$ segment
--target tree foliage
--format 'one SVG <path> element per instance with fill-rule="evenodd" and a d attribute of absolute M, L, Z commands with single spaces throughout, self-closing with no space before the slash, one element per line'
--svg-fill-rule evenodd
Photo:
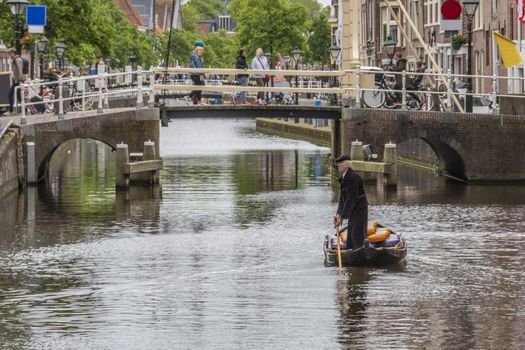
<path fill-rule="evenodd" d="M 130 24 L 119 9 L 111 1 L 103 0 L 47 0 L 48 12 L 48 24 L 45 29 L 45 35 L 50 41 L 50 49 L 57 42 L 63 39 L 67 46 L 65 56 L 78 65 L 83 65 L 86 61 L 93 63 L 100 57 L 107 57 L 112 58 L 114 64 L 127 64 L 131 55 L 136 56 L 140 65 L 147 66 L 152 62 L 152 39 L 150 34 L 139 31 Z M 13 19 L 5 3 L 1 3 L 0 13 L 0 37 L 7 45 L 14 45 L 14 35 L 11 28 Z M 28 42 L 35 41 L 38 37 L 29 37 Z M 51 49 L 50 53 L 52 57 L 55 51 Z"/>
<path fill-rule="evenodd" d="M 329 51 L 331 44 L 331 29 L 328 20 L 330 13 L 329 7 L 326 7 L 320 12 L 318 16 L 313 19 L 308 39 L 309 55 L 309 61 L 322 63 L 323 65 L 330 62 L 330 55 Z"/>
<path fill-rule="evenodd" d="M 307 17 L 307 11 L 303 5 L 290 2 L 286 0 L 231 0 L 231 10 L 233 17 L 237 19 L 237 24 L 236 33 L 238 37 L 238 41 L 247 48 L 250 55 L 254 54 L 256 49 L 260 47 L 264 50 L 270 50 L 273 56 L 282 55 L 287 55 L 296 47 L 305 50 L 305 39 L 304 35 L 308 26 Z"/>

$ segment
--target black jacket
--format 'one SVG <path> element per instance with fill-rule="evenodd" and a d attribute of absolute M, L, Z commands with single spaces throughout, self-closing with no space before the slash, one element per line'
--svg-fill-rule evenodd
<path fill-rule="evenodd" d="M 245 57 L 241 55 L 237 56 L 235 68 L 238 69 L 247 69 L 249 68 L 247 64 L 246 57 Z M 238 75 L 239 78 L 244 77 L 248 77 L 248 75 Z"/>
<path fill-rule="evenodd" d="M 361 177 L 351 169 L 348 170 L 344 177 L 339 178 L 341 191 L 339 204 L 337 212 L 343 219 L 349 219 L 357 210 L 365 208 L 368 206 L 368 202 Z"/>

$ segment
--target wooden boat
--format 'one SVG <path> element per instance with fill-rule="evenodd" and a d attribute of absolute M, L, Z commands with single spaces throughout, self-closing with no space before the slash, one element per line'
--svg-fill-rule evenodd
<path fill-rule="evenodd" d="M 390 230 L 388 234 L 396 237 L 395 245 L 392 245 L 374 242 L 376 236 L 370 232 L 370 225 L 368 239 L 365 239 L 363 246 L 355 250 L 349 249 L 341 249 L 342 266 L 377 266 L 395 264 L 403 261 L 407 253 L 407 246 L 406 242 L 401 235 Z M 328 266 L 338 266 L 337 244 L 335 238 L 335 235 L 331 236 L 327 235 L 325 239 L 324 246 L 325 264 Z M 384 226 L 377 224 L 377 228 L 385 228 Z M 346 244 L 342 246 L 346 248 Z"/>

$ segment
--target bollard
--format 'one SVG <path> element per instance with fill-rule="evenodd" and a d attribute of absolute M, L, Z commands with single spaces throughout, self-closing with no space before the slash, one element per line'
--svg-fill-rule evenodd
<path fill-rule="evenodd" d="M 397 145 L 390 142 L 384 146 L 384 151 L 383 162 L 386 163 L 391 164 L 389 173 L 384 175 L 385 185 L 389 187 L 392 186 L 397 186 Z"/>
<path fill-rule="evenodd" d="M 139 67 L 137 70 L 137 108 L 142 108 L 143 106 L 143 93 L 142 89 L 143 79 L 142 69 Z"/>
<path fill-rule="evenodd" d="M 447 111 L 451 112 L 452 110 L 453 112 L 452 97 L 452 73 L 450 69 L 449 69 L 447 73 L 447 86 L 448 84 L 447 91 Z"/>
<path fill-rule="evenodd" d="M 97 114 L 102 114 L 104 110 L 103 107 L 103 90 L 102 92 L 103 78 L 101 74 L 98 77 L 98 86 L 99 90 L 98 97 Z"/>
<path fill-rule="evenodd" d="M 150 140 L 145 142 L 144 143 L 143 160 L 147 161 L 148 160 L 154 160 L 158 159 L 156 157 L 155 142 L 154 142 Z M 146 173 L 148 182 L 152 184 L 158 184 L 159 182 L 159 176 L 158 171 L 153 171 L 155 172 Z"/>
<path fill-rule="evenodd" d="M 350 157 L 352 161 L 364 161 L 364 158 L 362 149 L 363 143 L 360 141 L 356 140 L 351 143 L 351 148 Z"/>
<path fill-rule="evenodd" d="M 26 85 L 25 84 L 21 84 L 23 85 L 20 85 L 21 95 L 21 124 L 26 124 L 27 122 L 26 115 L 25 96 L 25 89 Z M 15 97 L 16 95 L 16 87 L 15 89 Z M 16 109 L 16 104 L 15 107 Z"/>
<path fill-rule="evenodd" d="M 26 180 L 28 184 L 36 184 L 37 180 L 37 177 L 35 163 L 35 143 L 33 142 L 26 142 Z"/>
<path fill-rule="evenodd" d="M 59 76 L 58 79 L 58 92 L 59 94 L 58 99 L 59 97 L 58 106 L 58 119 L 60 120 L 64 119 L 64 115 L 63 92 L 63 82 L 62 77 Z"/>
<path fill-rule="evenodd" d="M 407 89 L 406 85 L 407 79 L 407 74 L 406 70 L 403 70 L 401 74 L 402 76 L 402 88 L 401 92 L 402 96 L 402 100 L 401 104 L 402 104 L 401 108 L 402 110 L 406 110 L 407 108 Z"/>
<path fill-rule="evenodd" d="M 116 162 L 116 166 L 115 170 L 116 174 L 115 179 L 116 177 L 116 188 L 125 188 L 129 187 L 129 175 L 124 173 L 124 168 L 123 170 L 125 164 L 129 163 L 129 154 L 128 145 L 122 143 L 117 145 Z"/>

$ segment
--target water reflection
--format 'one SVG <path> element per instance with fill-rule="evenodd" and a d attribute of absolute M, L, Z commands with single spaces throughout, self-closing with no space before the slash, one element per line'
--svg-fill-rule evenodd
<path fill-rule="evenodd" d="M 386 189 L 374 183 L 367 184 L 371 216 L 403 232 L 409 243 L 408 265 L 385 269 L 347 269 L 343 275 L 323 266 L 321 245 L 324 235 L 329 232 L 338 194 L 328 165 L 328 150 L 300 142 L 257 134 L 251 121 L 180 120 L 163 129 L 161 151 L 165 164 L 159 188 L 132 187 L 129 191 L 114 191 L 113 153 L 106 146 L 92 141 L 75 141 L 63 147 L 54 159 L 48 183 L 1 199 L 0 208 L 0 348 L 120 348 L 131 349 L 198 348 L 346 348 L 350 349 L 453 348 L 519 348 L 524 342 L 523 255 L 520 249 L 525 242 L 525 187 L 513 186 L 463 186 L 408 168 L 401 169 L 398 189 Z"/>

